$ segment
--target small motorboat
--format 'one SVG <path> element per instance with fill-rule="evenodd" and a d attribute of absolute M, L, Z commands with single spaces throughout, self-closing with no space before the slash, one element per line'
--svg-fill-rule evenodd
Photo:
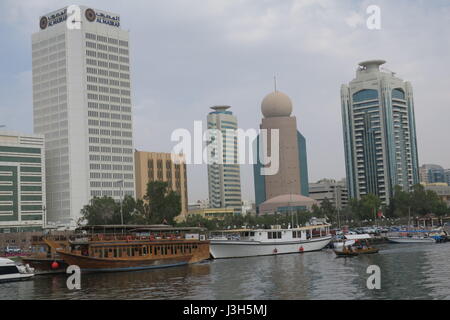
<path fill-rule="evenodd" d="M 402 244 L 409 243 L 429 243 L 433 244 L 438 242 L 441 238 L 441 234 L 437 231 L 421 230 L 401 230 L 397 232 L 389 234 L 387 238 L 392 243 L 398 243 Z"/>
<path fill-rule="evenodd" d="M 10 259 L 0 258 L 0 282 L 22 281 L 31 279 L 34 275 L 34 269 L 26 265 L 16 265 L 15 262 Z"/>
<path fill-rule="evenodd" d="M 379 252 L 379 249 L 371 246 L 368 241 L 371 237 L 369 234 L 364 234 L 360 235 L 345 235 L 345 239 L 341 247 L 343 249 L 335 249 L 334 251 L 337 257 L 347 257 L 356 256 L 362 254 L 374 254 Z"/>

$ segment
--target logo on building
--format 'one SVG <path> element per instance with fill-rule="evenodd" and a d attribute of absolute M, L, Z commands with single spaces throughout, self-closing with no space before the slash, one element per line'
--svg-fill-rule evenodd
<path fill-rule="evenodd" d="M 96 14 L 94 10 L 92 9 L 87 9 L 85 12 L 86 19 L 91 22 L 94 22 L 96 18 Z"/>
<path fill-rule="evenodd" d="M 44 18 L 43 16 L 40 20 L 40 28 L 43 30 L 47 28 L 48 24 L 48 18 L 44 16 Z"/>

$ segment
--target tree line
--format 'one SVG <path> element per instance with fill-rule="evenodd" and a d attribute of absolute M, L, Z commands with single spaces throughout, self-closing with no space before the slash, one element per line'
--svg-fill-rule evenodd
<path fill-rule="evenodd" d="M 400 186 L 396 186 L 388 206 L 382 205 L 382 202 L 378 196 L 371 194 L 363 196 L 359 199 L 350 199 L 348 205 L 339 211 L 328 198 L 323 200 L 320 205 L 314 205 L 311 211 L 295 211 L 284 214 L 266 215 L 257 216 L 253 215 L 235 215 L 227 216 L 223 219 L 207 219 L 198 215 L 188 216 L 185 221 L 178 223 L 173 219 L 181 213 L 181 196 L 170 189 L 167 182 L 156 181 L 148 183 L 145 198 L 137 200 L 130 196 L 125 196 L 121 204 L 110 197 L 94 198 L 82 210 L 82 216 L 80 223 L 92 225 L 122 224 L 121 207 L 123 214 L 123 224 L 133 224 L 142 225 L 166 223 L 172 225 L 194 227 L 202 227 L 212 230 L 231 228 L 239 228 L 243 226 L 264 228 L 273 225 L 280 225 L 285 228 L 291 225 L 303 225 L 313 217 L 326 218 L 328 222 L 337 225 L 338 218 L 342 223 L 368 221 L 372 221 L 381 213 L 383 217 L 395 219 L 399 218 L 423 216 L 430 213 L 440 216 L 449 214 L 450 210 L 434 191 L 427 190 L 420 184 L 413 186 L 411 192 L 404 191 Z"/>
<path fill-rule="evenodd" d="M 139 225 L 162 224 L 174 224 L 174 218 L 180 214 L 181 210 L 181 196 L 170 188 L 167 182 L 157 181 L 152 181 L 147 184 L 146 194 L 143 199 L 136 199 L 131 196 L 127 195 L 119 202 L 110 197 L 96 197 L 91 200 L 89 204 L 85 205 L 81 211 L 82 216 L 78 223 L 92 225 L 121 225 L 123 216 L 123 224 L 127 225 L 134 224 Z"/>

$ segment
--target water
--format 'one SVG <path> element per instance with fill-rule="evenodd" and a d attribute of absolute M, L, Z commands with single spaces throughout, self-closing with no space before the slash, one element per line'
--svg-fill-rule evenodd
<path fill-rule="evenodd" d="M 37 276 L 32 281 L 0 284 L 0 299 L 187 299 L 212 300 L 217 299 L 286 299 L 290 300 L 321 299 L 450 299 L 450 243 L 445 244 L 383 245 L 379 254 L 337 259 L 331 249 L 313 253 L 208 261 L 200 264 L 164 269 L 159 269 L 135 272 L 91 274 L 82 274 L 82 289 L 78 291 L 69 291 L 66 286 L 66 275 Z M 381 290 L 367 290 L 366 283 L 369 276 L 366 272 L 368 265 L 378 265 L 381 269 Z"/>

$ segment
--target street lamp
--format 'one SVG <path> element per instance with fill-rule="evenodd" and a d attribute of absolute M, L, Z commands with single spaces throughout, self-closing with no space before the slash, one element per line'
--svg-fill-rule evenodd
<path fill-rule="evenodd" d="M 123 194 L 122 189 L 124 180 L 120 180 L 115 183 L 120 184 L 120 208 L 121 218 L 121 222 L 122 226 L 124 224 L 123 219 Z"/>

